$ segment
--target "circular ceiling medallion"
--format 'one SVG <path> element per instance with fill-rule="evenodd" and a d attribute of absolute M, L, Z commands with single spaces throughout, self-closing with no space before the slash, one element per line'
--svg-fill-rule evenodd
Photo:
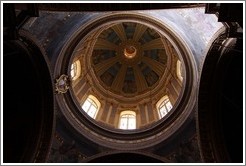
<path fill-rule="evenodd" d="M 124 50 L 124 54 L 126 58 L 131 59 L 135 57 L 137 52 L 137 49 L 133 46 L 129 45 L 125 47 Z"/>

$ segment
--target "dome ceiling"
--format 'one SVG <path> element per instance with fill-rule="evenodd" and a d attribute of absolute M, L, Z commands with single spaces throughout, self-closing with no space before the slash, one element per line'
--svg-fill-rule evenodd
<path fill-rule="evenodd" d="M 118 120 L 124 111 L 134 116 L 138 119 L 134 129 L 140 129 L 162 119 L 175 105 L 180 96 L 180 93 L 183 85 L 177 74 L 177 63 L 179 60 L 179 55 L 165 31 L 144 21 L 138 22 L 134 20 L 130 21 L 122 20 L 97 26 L 91 26 L 95 28 L 85 35 L 80 41 L 73 52 L 73 59 L 70 68 L 73 91 L 76 98 L 78 107 L 83 110 L 82 113 L 109 127 L 111 129 L 123 129 Z M 93 110 L 99 110 L 92 114 L 88 110 L 90 103 L 93 103 Z M 162 107 L 165 100 L 165 113 L 162 114 L 158 112 Z M 73 77 L 75 73 L 82 73 L 77 77 Z M 179 66 L 178 70 L 182 69 Z"/>
<path fill-rule="evenodd" d="M 122 94 L 126 96 L 133 96 L 137 94 L 141 94 L 147 92 L 156 85 L 164 73 L 166 68 L 167 61 L 167 57 L 162 40 L 161 36 L 154 30 L 144 25 L 138 23 L 128 22 L 117 24 L 103 31 L 99 36 L 96 42 L 92 53 L 91 60 L 93 68 L 99 82 L 103 84 L 103 86 L 113 92 L 118 94 Z"/>

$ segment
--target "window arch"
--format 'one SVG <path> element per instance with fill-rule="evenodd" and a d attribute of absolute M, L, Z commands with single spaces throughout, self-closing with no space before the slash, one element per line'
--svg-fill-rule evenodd
<path fill-rule="evenodd" d="M 91 95 L 89 95 L 85 101 L 82 106 L 82 108 L 91 118 L 95 119 L 99 109 L 100 109 L 101 105 L 97 98 L 95 96 Z"/>
<path fill-rule="evenodd" d="M 120 114 L 119 124 L 119 128 L 122 129 L 128 130 L 131 129 L 136 129 L 136 112 L 128 110 L 124 111 L 123 110 Z"/>
<path fill-rule="evenodd" d="M 168 96 L 166 95 L 160 99 L 156 105 L 159 116 L 160 119 L 164 117 L 172 108 L 172 105 L 170 101 Z"/>
<path fill-rule="evenodd" d="M 180 60 L 177 60 L 176 68 L 177 76 L 181 82 L 182 80 L 183 82 L 183 77 L 182 68 L 182 64 Z"/>
<path fill-rule="evenodd" d="M 70 73 L 72 80 L 75 80 L 80 76 L 81 72 L 81 65 L 79 60 L 76 60 L 76 61 L 72 63 Z"/>

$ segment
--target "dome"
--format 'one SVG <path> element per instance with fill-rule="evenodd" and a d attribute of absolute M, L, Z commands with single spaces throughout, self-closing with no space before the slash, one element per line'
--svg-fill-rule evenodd
<path fill-rule="evenodd" d="M 153 29 L 139 23 L 127 22 L 122 22 L 124 23 L 117 24 L 101 32 L 95 44 L 91 58 L 92 67 L 97 78 L 101 85 L 113 93 L 127 97 L 133 97 L 140 94 L 147 93 L 156 86 L 156 85 L 164 75 L 167 66 L 167 56 L 161 36 Z"/>
<path fill-rule="evenodd" d="M 82 113 L 83 114 L 111 128 L 117 129 L 121 129 L 120 120 L 123 111 L 127 112 L 127 116 L 136 118 L 131 127 L 122 129 L 140 129 L 160 120 L 169 113 L 170 115 L 172 109 L 176 102 L 182 89 L 184 72 L 181 61 L 177 52 L 174 47 L 165 35 L 161 34 L 159 30 L 149 24 L 143 22 L 123 20 L 112 23 L 104 24 L 87 34 L 85 38 L 79 42 L 73 52 L 72 62 L 70 66 L 70 75 L 72 79 L 72 89 Z M 75 65 L 77 69 L 75 71 L 74 67 Z"/>
<path fill-rule="evenodd" d="M 242 162 L 242 139 L 241 135 L 242 119 L 239 121 L 242 111 L 240 94 L 241 90 L 240 81 L 240 76 L 242 64 L 242 11 L 234 13 L 242 8 L 242 4 L 170 4 L 154 4 L 155 8 L 150 4 L 83 4 L 4 4 L 4 18 L 11 16 L 18 18 L 4 22 L 4 54 L 3 59 L 10 65 L 4 65 L 7 83 L 4 104 L 8 105 L 4 113 L 4 138 L 3 161 L 8 162 L 20 162 L 24 161 L 60 163 L 67 162 L 161 162 L 168 163 L 229 162 Z M 16 87 L 16 70 L 24 76 Z M 237 124 L 225 123 L 229 120 L 238 120 Z M 31 135 L 35 141 L 29 141 Z M 29 97 L 25 97 L 30 89 Z M 20 132 L 23 137 L 17 137 Z"/>
<path fill-rule="evenodd" d="M 62 108 L 62 113 L 72 127 L 80 134 L 93 141 L 111 148 L 123 149 L 127 148 L 134 149 L 140 149 L 155 144 L 172 136 L 173 132 L 177 131 L 190 115 L 194 103 L 191 97 L 195 90 L 187 87 L 193 86 L 196 75 L 193 73 L 194 65 L 191 53 L 183 39 L 178 36 L 165 22 L 154 19 L 150 16 L 141 13 L 133 12 L 117 12 L 115 13 L 105 13 L 92 20 L 76 29 L 64 46 L 59 56 L 61 61 L 60 65 L 56 68 L 59 73 L 65 73 L 64 77 L 68 80 L 68 86 L 64 85 L 63 90 L 68 92 L 58 96 Z"/>

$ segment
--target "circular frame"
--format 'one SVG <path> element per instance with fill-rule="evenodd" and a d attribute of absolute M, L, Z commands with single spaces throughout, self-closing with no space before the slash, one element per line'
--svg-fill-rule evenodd
<path fill-rule="evenodd" d="M 70 88 L 69 93 L 55 96 L 64 116 L 69 123 L 78 133 L 94 142 L 106 147 L 121 150 L 136 150 L 150 147 L 166 140 L 172 136 L 185 122 L 190 116 L 195 105 L 197 98 L 196 88 L 197 86 L 197 70 L 193 54 L 184 40 L 167 25 L 161 21 L 156 19 L 139 13 L 131 12 L 118 12 L 114 13 L 106 14 L 85 24 L 76 32 L 71 37 L 64 45 L 57 60 L 57 63 L 55 69 L 55 74 L 69 73 L 68 66 L 70 66 L 72 62 L 73 56 L 67 56 L 72 54 L 78 43 L 83 42 L 85 38 L 99 28 L 111 24 L 118 23 L 124 21 L 137 22 L 148 25 L 148 26 L 157 30 L 171 42 L 179 57 L 185 67 L 185 73 L 184 81 L 181 92 L 173 108 L 172 114 L 171 114 L 152 124 L 148 128 L 144 128 L 133 130 L 123 130 L 107 128 L 96 122 L 96 121 L 85 116 L 81 116 L 80 105 L 76 103 L 76 99 L 71 89 Z"/>

